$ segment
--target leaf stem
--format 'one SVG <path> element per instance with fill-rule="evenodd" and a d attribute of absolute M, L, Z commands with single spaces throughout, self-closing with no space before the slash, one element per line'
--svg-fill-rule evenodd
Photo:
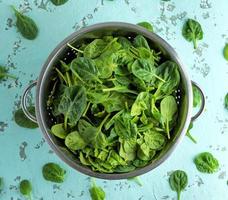
<path fill-rule="evenodd" d="M 91 104 L 91 103 L 90 101 L 87 105 L 87 106 L 82 116 L 84 117 L 86 114 Z"/>
<path fill-rule="evenodd" d="M 100 124 L 98 128 L 100 130 L 101 130 L 103 126 L 109 117 L 110 117 L 111 113 L 110 113 L 107 115 L 106 116 Z"/>
<path fill-rule="evenodd" d="M 177 194 L 178 198 L 176 199 L 180 200 L 180 191 L 177 191 Z"/>
<path fill-rule="evenodd" d="M 67 85 L 67 81 L 61 71 L 57 68 L 55 68 L 55 69 L 59 75 L 64 81 Z"/>
<path fill-rule="evenodd" d="M 196 144 L 197 142 L 195 138 L 191 135 L 189 131 L 187 131 L 186 135 L 192 142 Z"/>
<path fill-rule="evenodd" d="M 169 126 L 169 122 L 167 118 L 166 125 L 167 125 L 166 128 L 167 136 L 169 140 L 170 138 Z"/>
<path fill-rule="evenodd" d="M 103 92 L 116 91 L 125 91 L 125 92 L 134 94 L 138 95 L 138 93 L 136 91 L 130 90 L 124 86 L 118 86 L 120 87 L 116 86 L 118 87 L 108 88 L 102 89 Z"/>
<path fill-rule="evenodd" d="M 68 43 L 67 42 L 67 46 L 77 51 L 78 52 L 82 53 L 85 52 L 75 47 Z"/>
<path fill-rule="evenodd" d="M 194 37 L 193 41 L 194 49 L 198 48 L 197 47 L 196 39 Z"/>
<path fill-rule="evenodd" d="M 155 74 L 153 74 L 154 77 L 165 83 L 166 81 L 160 77 Z"/>
<path fill-rule="evenodd" d="M 1 74 L 0 75 L 2 77 L 6 77 L 14 79 L 16 79 L 18 78 L 13 75 L 7 73 L 3 73 Z"/>
<path fill-rule="evenodd" d="M 68 72 L 66 72 L 67 84 L 68 82 L 69 87 L 72 86 L 72 83 Z"/>

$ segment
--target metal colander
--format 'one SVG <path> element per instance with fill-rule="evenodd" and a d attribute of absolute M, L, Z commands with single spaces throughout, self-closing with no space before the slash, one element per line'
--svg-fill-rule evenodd
<path fill-rule="evenodd" d="M 165 41 L 157 35 L 148 31 L 145 29 L 136 25 L 118 22 L 109 22 L 107 23 L 103 23 L 90 26 L 74 33 L 60 43 L 49 56 L 42 69 L 38 80 L 27 87 L 23 95 L 22 102 L 22 107 L 27 117 L 38 124 L 43 133 L 45 138 L 56 154 L 65 162 L 73 168 L 87 175 L 99 178 L 108 179 L 125 179 L 143 174 L 155 168 L 167 159 L 185 134 L 190 123 L 190 121 L 195 119 L 200 115 L 203 110 L 205 101 L 204 96 L 200 88 L 196 85 L 200 92 L 202 97 L 202 104 L 197 114 L 192 118 L 192 103 L 193 99 L 192 88 L 192 84 L 184 67 L 173 48 Z M 127 173 L 118 173 L 108 174 L 92 171 L 90 167 L 83 166 L 73 153 L 66 148 L 62 140 L 58 139 L 52 134 L 50 134 L 50 127 L 55 123 L 55 119 L 52 115 L 49 108 L 47 108 L 46 103 L 50 91 L 53 85 L 51 78 L 53 74 L 53 68 L 61 59 L 67 63 L 71 61 L 75 56 L 76 52 L 66 45 L 69 43 L 77 47 L 79 45 L 84 41 L 90 40 L 95 38 L 99 38 L 106 35 L 126 36 L 130 38 L 139 34 L 143 35 L 155 49 L 159 50 L 168 59 L 172 60 L 178 64 L 181 77 L 180 87 L 174 92 L 177 99 L 179 109 L 179 113 L 177 123 L 173 132 L 174 136 L 166 146 L 152 162 L 146 166 Z M 33 116 L 28 112 L 26 99 L 27 95 L 33 86 L 37 86 L 36 91 L 36 101 L 35 105 L 36 109 L 36 116 Z"/>

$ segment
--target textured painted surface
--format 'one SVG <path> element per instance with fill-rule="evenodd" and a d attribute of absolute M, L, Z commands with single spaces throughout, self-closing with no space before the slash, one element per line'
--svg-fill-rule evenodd
<path fill-rule="evenodd" d="M 0 199 L 7 200 L 18 200 L 23 198 L 18 191 L 18 184 L 21 179 L 31 179 L 34 188 L 33 197 L 38 200 L 71 200 L 76 199 L 85 200 L 89 199 L 90 178 L 75 171 L 60 161 L 44 140 L 39 129 L 31 130 L 20 128 L 13 122 L 13 112 L 20 104 L 20 98 L 23 90 L 29 82 L 36 79 L 42 66 L 48 55 L 59 42 L 74 31 L 91 24 L 108 21 L 121 21 L 135 23 L 146 20 L 154 24 L 155 32 L 168 41 L 176 50 L 187 68 L 191 78 L 202 86 L 207 98 L 206 109 L 202 116 L 195 123 L 191 132 L 198 140 L 197 146 L 185 138 L 172 155 L 164 164 L 153 171 L 140 177 L 143 183 L 143 188 L 134 183 L 125 180 L 121 181 L 113 181 L 97 180 L 97 184 L 104 187 L 108 200 L 123 200 L 127 199 L 138 200 L 169 200 L 176 199 L 176 194 L 170 190 L 167 180 L 171 171 L 177 169 L 184 169 L 189 174 L 189 184 L 186 190 L 182 195 L 183 199 L 192 200 L 228 200 L 227 176 L 228 160 L 228 112 L 224 110 L 223 102 L 224 96 L 228 90 L 228 63 L 223 59 L 222 48 L 228 40 L 228 25 L 227 21 L 228 15 L 228 4 L 226 0 L 217 1 L 213 0 L 175 0 L 164 2 L 157 0 L 117 0 L 113 1 L 103 0 L 71 0 L 63 6 L 55 7 L 47 0 L 0 0 L 0 64 L 9 66 L 11 73 L 19 76 L 16 81 L 8 80 L 0 84 L 0 176 L 4 177 L 5 186 L 0 195 Z M 40 31 L 38 38 L 32 42 L 22 38 L 15 28 L 15 18 L 12 11 L 9 7 L 12 3 L 32 17 L 38 24 Z M 192 44 L 185 41 L 181 35 L 181 29 L 184 22 L 188 17 L 197 19 L 201 23 L 205 33 L 204 39 L 199 42 L 198 50 L 193 50 Z M 219 160 L 221 165 L 217 173 L 210 175 L 201 174 L 196 169 L 193 163 L 193 159 L 196 154 L 203 151 L 211 151 Z M 67 169 L 67 178 L 63 184 L 54 184 L 43 180 L 41 173 L 41 167 L 48 161 L 55 161 Z"/>

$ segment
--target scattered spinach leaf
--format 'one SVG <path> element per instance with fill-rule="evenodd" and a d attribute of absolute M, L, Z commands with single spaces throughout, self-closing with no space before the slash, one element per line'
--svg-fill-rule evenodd
<path fill-rule="evenodd" d="M 92 200 L 105 200 L 106 194 L 105 196 L 105 191 L 100 187 L 96 185 L 95 181 L 93 179 L 92 184 L 92 185 L 90 189 L 89 188 L 90 195 Z"/>
<path fill-rule="evenodd" d="M 228 43 L 226 43 L 225 47 L 224 45 L 223 54 L 224 58 L 228 61 Z"/>
<path fill-rule="evenodd" d="M 66 171 L 57 164 L 55 163 L 48 163 L 44 165 L 42 169 L 42 173 L 45 180 L 53 182 L 60 183 L 64 182 L 65 179 Z"/>
<path fill-rule="evenodd" d="M 54 5 L 59 6 L 64 4 L 69 0 L 50 0 Z"/>
<path fill-rule="evenodd" d="M 193 127 L 193 123 L 191 122 L 188 128 L 186 135 L 191 141 L 192 139 L 192 142 L 196 144 L 197 142 L 195 138 L 191 135 L 190 131 Z"/>
<path fill-rule="evenodd" d="M 1 66 L 0 64 L 0 81 L 5 80 L 3 79 L 9 78 L 16 79 L 16 77 L 10 74 L 8 74 L 8 70 L 7 67 Z"/>
<path fill-rule="evenodd" d="M 203 38 L 203 31 L 201 27 L 200 23 L 195 20 L 191 19 L 188 19 L 185 23 L 182 30 L 182 34 L 184 38 L 188 41 L 193 42 L 194 48 L 195 50 L 197 47 L 197 40 L 202 40 Z"/>
<path fill-rule="evenodd" d="M 2 191 L 4 186 L 4 181 L 2 177 L 0 177 L 0 195 Z"/>
<path fill-rule="evenodd" d="M 137 25 L 141 26 L 148 30 L 148 31 L 153 32 L 153 27 L 151 23 L 143 21 L 144 22 L 139 22 Z"/>
<path fill-rule="evenodd" d="M 224 105 L 227 110 L 228 110 L 228 92 L 225 96 L 224 101 Z"/>
<path fill-rule="evenodd" d="M 20 193 L 30 200 L 32 199 L 31 196 L 32 190 L 32 186 L 30 181 L 28 180 L 22 180 L 20 183 L 19 187 Z"/>
<path fill-rule="evenodd" d="M 193 106 L 195 107 L 200 106 L 201 102 L 201 98 L 202 98 L 200 93 L 198 89 L 194 86 L 193 87 Z"/>
<path fill-rule="evenodd" d="M 180 200 L 180 195 L 182 190 L 183 191 L 186 187 L 188 183 L 188 178 L 186 172 L 185 172 L 181 170 L 177 170 L 175 171 L 170 175 L 169 182 L 170 186 L 172 190 L 177 192 L 178 198 L 178 200 Z"/>
<path fill-rule="evenodd" d="M 136 177 L 128 178 L 128 181 L 132 181 L 136 183 L 137 185 L 142 186 L 143 186 L 142 182 L 141 181 L 137 175 Z"/>
<path fill-rule="evenodd" d="M 37 26 L 33 19 L 29 18 L 31 17 L 26 16 L 18 11 L 13 5 L 12 8 L 14 10 L 16 18 L 17 18 L 16 25 L 18 30 L 24 38 L 31 40 L 34 40 L 37 36 L 39 31 Z"/>
<path fill-rule="evenodd" d="M 195 164 L 197 169 L 201 172 L 204 173 L 213 173 L 217 171 L 219 167 L 219 163 L 218 161 L 211 153 L 207 152 L 204 152 L 199 154 L 195 157 L 194 162 Z"/>
<path fill-rule="evenodd" d="M 22 109 L 21 108 L 17 110 L 16 110 L 14 114 L 14 119 L 17 124 L 18 125 L 25 128 L 34 129 L 38 127 L 38 125 L 39 124 L 35 123 L 26 117 Z M 28 110 L 31 114 L 35 115 L 35 108 L 34 106 L 30 106 L 29 105 Z"/>

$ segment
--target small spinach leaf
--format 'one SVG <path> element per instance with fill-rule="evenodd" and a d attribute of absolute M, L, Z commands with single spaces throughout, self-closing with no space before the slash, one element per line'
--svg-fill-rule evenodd
<path fill-rule="evenodd" d="M 86 92 L 84 87 L 82 86 L 74 86 L 70 87 L 66 87 L 62 96 L 60 102 L 58 106 L 58 109 L 60 113 L 64 114 L 64 127 L 66 130 L 68 124 L 71 126 L 75 126 L 82 115 L 86 107 Z"/>
<path fill-rule="evenodd" d="M 224 101 L 225 108 L 228 110 L 228 92 L 225 96 Z"/>
<path fill-rule="evenodd" d="M 105 200 L 106 195 L 105 194 L 104 190 L 100 187 L 96 185 L 95 181 L 93 180 L 91 188 L 89 189 L 90 195 L 92 200 Z"/>
<path fill-rule="evenodd" d="M 66 171 L 57 164 L 55 163 L 48 163 L 44 165 L 42 171 L 43 176 L 45 180 L 53 182 L 60 183 L 64 182 L 65 177 L 66 173 Z"/>
<path fill-rule="evenodd" d="M 201 27 L 200 23 L 195 20 L 191 19 L 188 19 L 185 23 L 182 30 L 182 34 L 183 36 L 186 40 L 191 42 L 192 41 L 194 45 L 194 49 L 198 48 L 197 47 L 197 40 L 202 40 L 203 38 L 203 31 Z"/>
<path fill-rule="evenodd" d="M 64 128 L 64 124 L 60 123 L 61 124 L 56 124 L 51 127 L 51 133 L 55 135 L 55 136 L 59 138 L 64 139 L 66 138 L 67 134 L 66 130 Z"/>
<path fill-rule="evenodd" d="M 219 167 L 219 163 L 218 161 L 211 153 L 207 152 L 204 152 L 199 154 L 195 157 L 194 162 L 195 164 L 197 169 L 201 172 L 204 173 L 213 173 L 217 171 Z"/>
<path fill-rule="evenodd" d="M 181 170 L 177 170 L 175 171 L 170 175 L 169 182 L 170 186 L 172 190 L 177 192 L 178 198 L 178 200 L 180 200 L 180 195 L 182 190 L 183 191 L 186 187 L 188 183 L 188 178 L 186 172 L 185 172 Z"/>
<path fill-rule="evenodd" d="M 31 40 L 33 40 L 37 37 L 38 33 L 38 28 L 36 24 L 33 19 L 29 18 L 31 17 L 26 16 L 18 11 L 17 10 L 13 5 L 12 7 L 15 13 L 17 19 L 16 24 L 18 30 L 24 38 Z"/>
<path fill-rule="evenodd" d="M 32 199 L 31 196 L 32 190 L 32 186 L 30 181 L 28 180 L 22 180 L 20 183 L 19 187 L 20 193 L 30 200 Z"/>
<path fill-rule="evenodd" d="M 82 136 L 76 131 L 69 133 L 66 137 L 65 141 L 65 145 L 72 151 L 74 151 L 85 148 L 85 147 L 87 144 L 84 140 Z"/>
<path fill-rule="evenodd" d="M 50 0 L 54 5 L 59 6 L 64 4 L 69 0 Z"/>
<path fill-rule="evenodd" d="M 144 22 L 140 22 L 136 25 L 138 25 L 146 29 L 151 32 L 153 32 L 153 27 L 151 23 L 143 21 Z"/>
<path fill-rule="evenodd" d="M 162 121 L 163 125 L 165 128 L 168 138 L 169 140 L 170 138 L 170 129 L 169 124 L 174 118 L 174 117 L 177 113 L 177 104 L 175 98 L 172 96 L 167 96 L 163 99 L 162 100 L 160 105 Z"/>
<path fill-rule="evenodd" d="M 228 61 L 228 43 L 226 43 L 225 47 L 224 45 L 223 54 L 224 58 Z"/>
<path fill-rule="evenodd" d="M 1 66 L 0 64 L 0 81 L 5 80 L 3 79 L 9 78 L 16 79 L 16 77 L 10 74 L 8 74 L 8 70 L 7 67 Z"/>
<path fill-rule="evenodd" d="M 18 125 L 22 127 L 27 128 L 34 129 L 38 127 L 38 125 L 39 124 L 35 123 L 26 117 L 22 109 L 21 108 L 17 110 L 16 110 L 14 114 L 14 119 L 17 124 Z M 28 110 L 31 114 L 35 115 L 35 108 L 34 106 L 30 106 L 29 105 Z"/>

